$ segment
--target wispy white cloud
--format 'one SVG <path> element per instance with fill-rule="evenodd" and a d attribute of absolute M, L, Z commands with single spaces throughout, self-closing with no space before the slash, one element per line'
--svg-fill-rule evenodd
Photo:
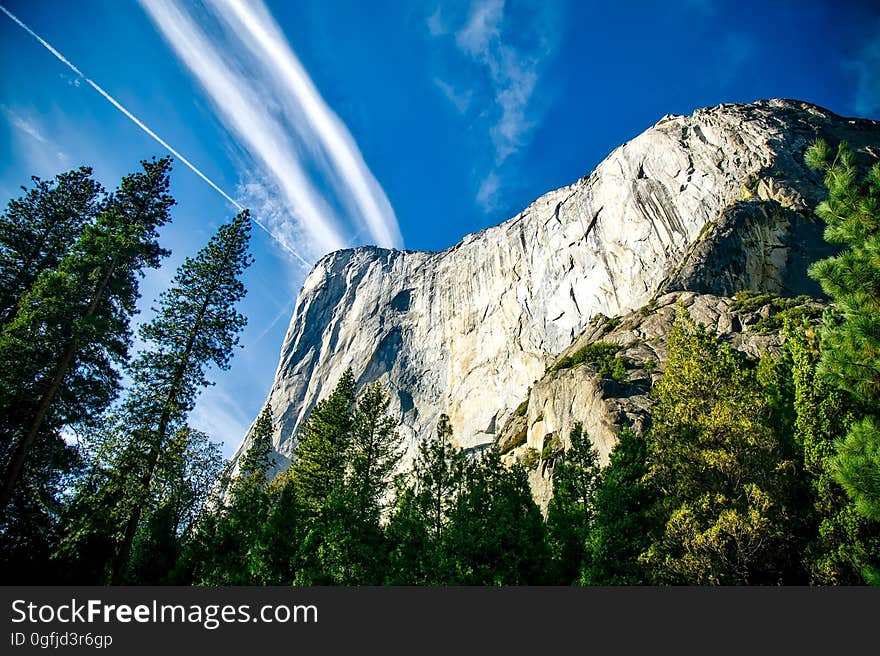
<path fill-rule="evenodd" d="M 49 142 L 43 135 L 33 121 L 21 116 L 5 105 L 0 105 L 0 110 L 6 117 L 9 123 L 14 127 L 43 145 Z"/>
<path fill-rule="evenodd" d="M 847 64 L 855 73 L 857 81 L 856 91 L 853 103 L 854 110 L 860 116 L 875 118 L 880 118 L 880 21 L 874 28 L 873 36 L 862 46 L 856 59 Z"/>
<path fill-rule="evenodd" d="M 497 197 L 500 187 L 500 180 L 497 172 L 491 171 L 482 181 L 477 192 L 476 200 L 484 209 L 489 210 L 495 206 L 497 201 Z"/>
<path fill-rule="evenodd" d="M 459 92 L 452 85 L 438 77 L 434 79 L 434 83 L 455 108 L 458 112 L 462 114 L 466 113 L 470 105 L 473 93 L 471 90 Z"/>
<path fill-rule="evenodd" d="M 26 164 L 27 170 L 44 177 L 49 177 L 70 165 L 70 159 L 61 147 L 48 137 L 45 130 L 38 119 L 26 111 L 13 109 L 5 105 L 0 105 L 0 112 L 19 137 L 13 139 L 18 154 Z"/>
<path fill-rule="evenodd" d="M 272 114 L 255 85 L 226 61 L 220 47 L 197 24 L 190 15 L 168 0 L 148 0 L 140 3 L 175 52 L 199 81 L 220 113 L 224 124 L 231 130 L 284 194 L 302 232 L 291 236 L 294 241 L 306 240 L 311 247 L 309 255 L 341 247 L 344 242 L 334 212 L 314 187 L 301 165 L 285 128 Z M 279 226 L 269 223 L 276 231 Z"/>
<path fill-rule="evenodd" d="M 449 29 L 442 15 L 442 9 L 439 5 L 432 14 L 427 19 L 426 24 L 430 35 L 434 37 L 440 36 L 448 33 Z"/>
<path fill-rule="evenodd" d="M 477 192 L 476 201 L 488 211 L 493 209 L 503 183 L 502 168 L 507 159 L 527 145 L 535 128 L 540 122 L 540 109 L 534 106 L 534 97 L 544 61 L 555 46 L 557 32 L 553 23 L 557 9 L 541 3 L 510 6 L 503 0 L 472 0 L 466 15 L 460 17 L 456 30 L 438 28 L 447 25 L 447 18 L 435 12 L 428 21 L 428 32 L 435 37 L 454 36 L 455 51 L 469 61 L 478 78 L 471 76 L 453 83 L 447 80 L 435 83 L 444 95 L 463 113 L 479 103 L 473 89 L 488 91 L 488 105 L 478 119 L 487 122 L 487 132 L 492 145 L 492 164 L 483 174 Z M 523 38 L 524 25 L 528 28 L 528 38 Z"/>
<path fill-rule="evenodd" d="M 465 25 L 456 35 L 456 42 L 462 50 L 475 57 L 486 58 L 491 58 L 490 46 L 493 42 L 499 40 L 501 35 L 500 25 L 503 18 L 505 0 L 479 0 L 472 3 L 470 15 Z"/>
<path fill-rule="evenodd" d="M 337 193 L 352 215 L 363 220 L 372 238 L 381 246 L 402 246 L 402 240 L 396 218 L 387 197 L 367 166 L 357 145 L 346 126 L 328 106 L 265 6 L 258 0 L 208 0 L 234 33 L 251 51 L 256 60 L 263 63 L 268 86 L 275 91 L 280 102 L 280 108 L 290 119 L 301 117 L 305 120 L 289 122 L 311 150 L 319 150 L 326 154 Z"/>
<path fill-rule="evenodd" d="M 265 7 L 259 2 L 246 3 L 235 0 L 208 0 L 206 6 L 219 28 L 209 33 L 204 14 L 197 21 L 192 12 L 169 0 L 141 0 L 141 4 L 169 45 L 203 87 L 223 123 L 258 170 L 244 186 L 243 203 L 261 197 L 266 204 L 277 192 L 283 201 L 271 203 L 272 212 L 265 218 L 273 229 L 305 248 L 313 260 L 326 252 L 349 245 L 346 235 L 365 225 L 372 240 L 382 246 L 397 247 L 403 244 L 394 212 L 383 191 L 367 167 L 353 138 L 341 120 L 330 110 Z"/>

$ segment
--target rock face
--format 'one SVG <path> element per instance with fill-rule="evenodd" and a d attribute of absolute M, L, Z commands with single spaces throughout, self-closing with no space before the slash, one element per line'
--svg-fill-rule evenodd
<path fill-rule="evenodd" d="M 857 147 L 880 150 L 880 123 L 841 118 L 826 110 L 799 101 L 771 100 L 745 105 L 725 105 L 699 110 L 690 116 L 668 116 L 631 141 L 615 149 L 589 176 L 541 197 L 516 216 L 498 226 L 465 237 L 458 245 L 439 253 L 398 251 L 367 247 L 330 253 L 318 262 L 303 284 L 283 346 L 275 380 L 268 398 L 277 423 L 274 443 L 282 459 L 290 454 L 298 430 L 316 402 L 328 394 L 346 368 L 351 367 L 360 385 L 380 379 L 392 395 L 392 411 L 400 415 L 411 458 L 418 440 L 434 432 L 440 412 L 449 414 L 458 444 L 466 449 L 493 442 L 545 370 L 598 313 L 611 317 L 641 307 L 660 291 L 690 290 L 729 294 L 744 288 L 817 293 L 804 275 L 805 263 L 825 254 L 821 231 L 808 210 L 822 197 L 821 177 L 803 166 L 803 150 L 819 135 L 834 143 L 844 138 Z"/>

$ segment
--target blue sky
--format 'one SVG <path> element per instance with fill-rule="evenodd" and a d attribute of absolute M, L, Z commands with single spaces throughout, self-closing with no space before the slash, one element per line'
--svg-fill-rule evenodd
<path fill-rule="evenodd" d="M 4 206 L 34 174 L 44 177 L 87 163 L 110 189 L 143 158 L 168 152 L 97 90 L 107 94 L 173 148 L 228 197 L 247 207 L 274 236 L 255 228 L 252 246 L 256 261 L 245 277 L 249 293 L 241 308 L 250 319 L 230 371 L 213 373 L 217 385 L 204 392 L 191 419 L 232 452 L 266 397 L 295 298 L 310 263 L 331 249 L 368 243 L 440 251 L 469 233 L 501 222 L 544 193 L 586 175 L 609 152 L 669 113 L 690 113 L 697 107 L 771 97 L 800 98 L 845 115 L 880 119 L 880 10 L 872 2 L 699 0 L 652 2 L 467 0 L 460 2 L 383 0 L 361 1 L 129 0 L 0 0 L 0 4 L 65 57 L 76 73 L 5 14 L 0 14 L 0 201 Z M 144 280 L 141 321 L 183 257 L 196 251 L 220 223 L 234 214 L 236 206 L 177 158 L 171 187 L 178 204 L 162 238 L 174 255 Z"/>

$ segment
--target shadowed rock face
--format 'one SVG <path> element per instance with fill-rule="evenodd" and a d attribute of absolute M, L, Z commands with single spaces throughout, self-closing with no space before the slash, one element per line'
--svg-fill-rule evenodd
<path fill-rule="evenodd" d="M 739 289 L 814 292 L 804 274 L 806 263 L 825 255 L 820 228 L 809 211 L 824 194 L 820 176 L 804 167 L 803 152 L 818 135 L 834 143 L 844 138 L 859 149 L 880 152 L 880 123 L 841 118 L 826 110 L 799 101 L 769 100 L 747 105 L 722 105 L 697 111 L 691 116 L 667 116 L 639 136 L 614 150 L 588 177 L 542 196 L 515 217 L 495 227 L 465 237 L 458 245 L 439 253 L 399 251 L 365 247 L 330 253 L 319 261 L 304 282 L 282 349 L 278 369 L 269 397 L 277 425 L 274 442 L 280 456 L 290 455 L 297 431 L 316 402 L 328 394 L 346 368 L 351 367 L 360 385 L 380 379 L 391 392 L 392 411 L 400 415 L 411 458 L 418 440 L 434 432 L 440 412 L 449 414 L 458 444 L 467 449 L 491 442 L 554 358 L 574 341 L 598 312 L 611 317 L 641 307 L 660 291 L 688 290 L 730 294 Z"/>

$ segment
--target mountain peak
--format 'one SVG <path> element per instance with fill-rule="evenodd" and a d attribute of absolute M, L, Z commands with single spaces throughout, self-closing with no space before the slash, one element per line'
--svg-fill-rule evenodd
<path fill-rule="evenodd" d="M 775 98 L 744 104 L 727 103 L 697 110 L 691 115 L 667 115 L 637 137 L 615 149 L 587 176 L 542 196 L 507 221 L 464 238 L 453 247 L 438 253 L 390 250 L 369 246 L 337 251 L 323 257 L 304 281 L 284 344 L 269 400 L 278 427 L 273 442 L 281 455 L 290 455 L 298 430 L 316 402 L 328 394 L 344 371 L 351 367 L 360 386 L 380 379 L 389 391 L 412 457 L 419 439 L 433 433 L 440 413 L 449 415 L 458 445 L 468 448 L 490 443 L 549 363 L 582 332 L 597 313 L 612 316 L 639 308 L 659 293 L 679 290 L 723 294 L 749 289 L 780 293 L 819 293 L 805 274 L 807 263 L 828 252 L 811 210 L 824 194 L 821 176 L 804 166 L 803 151 L 817 138 L 849 142 L 858 149 L 880 148 L 880 122 L 846 118 L 804 101 Z"/>

